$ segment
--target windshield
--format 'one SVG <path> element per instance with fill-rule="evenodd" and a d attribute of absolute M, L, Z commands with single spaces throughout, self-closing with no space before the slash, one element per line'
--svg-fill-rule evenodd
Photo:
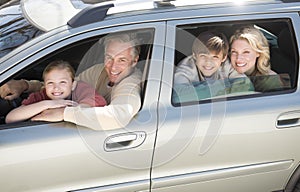
<path fill-rule="evenodd" d="M 0 7 L 0 58 L 7 54 L 19 46 L 30 40 L 35 37 L 43 33 L 43 32 L 31 25 L 23 16 L 20 7 L 20 0 L 13 0 L 1 6 Z"/>

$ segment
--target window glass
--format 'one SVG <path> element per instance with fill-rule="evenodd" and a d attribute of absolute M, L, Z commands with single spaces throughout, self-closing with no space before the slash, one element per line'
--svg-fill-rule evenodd
<path fill-rule="evenodd" d="M 271 20 L 259 20 L 251 21 L 204 24 L 177 26 L 176 31 L 176 41 L 175 66 L 173 83 L 172 102 L 175 105 L 204 102 L 208 102 L 213 99 L 215 100 L 227 98 L 231 99 L 244 97 L 249 95 L 253 96 L 285 93 L 295 90 L 297 77 L 298 65 L 298 54 L 295 43 L 295 39 L 291 23 L 288 19 L 273 19 Z"/>

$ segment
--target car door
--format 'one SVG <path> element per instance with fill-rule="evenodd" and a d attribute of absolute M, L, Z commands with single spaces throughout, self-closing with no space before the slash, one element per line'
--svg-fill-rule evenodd
<path fill-rule="evenodd" d="M 285 48 L 294 53 L 293 71 L 289 74 L 291 78 L 298 76 L 298 49 L 292 45 L 298 43 L 299 17 L 298 13 L 275 13 L 273 14 L 256 14 L 244 16 L 232 16 L 207 18 L 197 19 L 169 21 L 166 45 L 165 59 L 159 104 L 159 121 L 152 173 L 152 192 L 195 191 L 213 192 L 218 191 L 261 191 L 261 192 L 282 190 L 293 171 L 299 164 L 300 153 L 298 148 L 300 129 L 298 122 L 300 105 L 299 100 L 299 91 L 297 87 L 297 81 L 291 83 L 292 87 L 279 91 L 274 90 L 268 93 L 246 92 L 238 96 L 226 95 L 215 97 L 201 98 L 200 91 L 196 93 L 197 97 L 193 99 L 188 99 L 183 102 L 174 100 L 174 73 L 177 63 L 187 56 L 191 55 L 192 43 L 199 33 L 208 29 L 219 29 L 230 34 L 236 25 L 255 24 L 266 28 L 273 24 L 275 29 L 281 29 L 276 25 L 282 22 L 286 22 L 292 35 L 294 30 L 296 35 L 292 37 L 293 42 L 289 43 L 290 48 Z M 239 14 L 238 10 L 224 9 L 217 9 L 218 14 L 234 13 Z M 286 70 L 290 65 L 286 62 L 282 62 L 281 66 Z M 214 87 L 207 87 L 208 91 L 213 91 Z M 202 15 L 212 12 L 200 11 Z M 196 18 L 196 14 L 189 17 Z M 243 12 L 251 10 L 246 8 Z"/>
<path fill-rule="evenodd" d="M 85 26 L 73 29 L 63 27 L 42 35 L 37 39 L 33 40 L 2 58 L 0 68 L 0 79 L 1 85 L 8 80 L 14 78 L 21 78 L 23 74 L 30 73 L 44 67 L 40 64 L 58 57 L 74 59 L 78 56 L 84 61 L 84 54 L 94 43 L 98 43 L 99 37 L 111 33 L 131 30 L 153 32 L 150 36 L 151 42 L 145 42 L 147 49 L 141 49 L 148 52 L 142 54 L 145 56 L 141 62 L 143 71 L 143 104 L 139 112 L 127 126 L 119 129 L 107 131 L 96 131 L 67 122 L 25 122 L 0 125 L 0 185 L 1 191 L 126 191 L 150 191 L 150 173 L 154 143 L 156 135 L 157 119 L 156 107 L 158 98 L 159 86 L 159 80 L 162 66 L 163 46 L 165 30 L 163 23 L 154 23 L 130 25 L 119 27 L 109 27 L 102 24 L 89 28 Z M 148 75 L 156 79 L 152 81 L 146 79 Z M 77 70 L 83 70 L 80 65 Z"/>

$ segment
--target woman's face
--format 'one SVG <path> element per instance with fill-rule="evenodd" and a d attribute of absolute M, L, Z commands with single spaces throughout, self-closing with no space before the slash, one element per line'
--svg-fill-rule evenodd
<path fill-rule="evenodd" d="M 230 55 L 231 63 L 234 69 L 240 73 L 240 74 L 244 74 L 244 73 L 249 75 L 250 74 L 254 71 L 257 58 L 259 57 L 259 53 L 254 50 L 250 45 L 247 40 L 241 39 L 236 39 L 238 40 L 234 40 L 231 45 Z"/>

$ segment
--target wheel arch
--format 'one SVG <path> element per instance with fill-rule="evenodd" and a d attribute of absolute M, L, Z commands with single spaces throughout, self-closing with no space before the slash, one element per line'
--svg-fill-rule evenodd
<path fill-rule="evenodd" d="M 294 192 L 295 187 L 299 181 L 300 177 L 300 166 L 298 163 L 298 166 L 293 173 L 290 178 L 285 188 L 284 192 Z"/>

